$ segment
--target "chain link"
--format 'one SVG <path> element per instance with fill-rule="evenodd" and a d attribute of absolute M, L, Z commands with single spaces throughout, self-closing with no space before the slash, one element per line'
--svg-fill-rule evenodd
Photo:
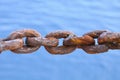
<path fill-rule="evenodd" d="M 35 30 L 31 29 L 22 29 L 24 30 L 20 30 L 12 32 L 8 37 L 4 39 L 0 39 L 0 52 L 7 50 L 9 50 L 15 53 L 20 54 L 24 54 L 31 53 L 37 50 L 42 46 L 44 46 L 47 51 L 51 54 L 67 54 L 72 52 L 76 49 L 81 49 L 85 51 L 86 53 L 90 54 L 94 54 L 106 52 L 111 49 L 120 49 L 120 33 L 117 33 L 104 30 L 97 30 L 83 34 L 82 36 L 77 36 L 73 33 L 69 31 L 55 31 L 50 33 L 45 36 L 45 38 L 41 36 L 41 34 Z M 61 45 L 59 45 L 59 39 L 62 38 L 63 38 L 63 44 Z"/>
<path fill-rule="evenodd" d="M 54 54 L 65 54 L 73 52 L 76 48 L 76 46 L 71 46 L 63 45 L 61 46 L 54 46 L 56 47 L 49 46 L 45 46 L 45 48 L 49 53 Z M 50 37 L 58 39 L 62 38 L 66 38 L 64 39 L 71 37 L 69 36 L 74 36 L 72 37 L 76 36 L 71 32 L 67 31 L 54 31 L 56 32 L 52 32 L 46 35 L 46 38 L 52 38 Z"/>

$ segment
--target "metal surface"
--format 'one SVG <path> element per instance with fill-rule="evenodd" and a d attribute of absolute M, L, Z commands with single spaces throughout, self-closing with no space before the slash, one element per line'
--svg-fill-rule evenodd
<path fill-rule="evenodd" d="M 76 48 L 77 47 L 73 45 L 71 46 L 61 45 L 63 46 L 59 46 L 51 47 L 53 46 L 49 47 L 51 46 L 45 46 L 45 48 L 49 53 L 54 54 L 65 54 L 73 52 Z M 52 37 L 57 39 L 62 38 L 68 38 L 72 36 L 72 37 L 76 36 L 71 32 L 67 31 L 54 31 L 56 32 L 52 32 L 46 35 L 46 38 L 48 38 Z"/>
<path fill-rule="evenodd" d="M 46 35 L 46 36 L 44 39 L 36 30 L 30 29 L 25 29 L 23 30 L 19 30 L 14 32 L 10 34 L 7 38 L 3 39 L 0 40 L 0 52 L 7 50 L 10 50 L 15 53 L 20 53 L 22 54 L 31 53 L 39 49 L 41 47 L 39 46 L 44 46 L 47 51 L 52 54 L 67 54 L 73 52 L 76 48 L 83 49 L 86 53 L 93 54 L 101 53 L 106 52 L 110 49 L 120 49 L 120 33 L 118 33 L 102 30 L 98 30 L 90 32 L 87 33 L 80 37 L 76 36 L 74 33 L 67 31 L 58 31 L 52 32 Z M 64 38 L 63 41 L 63 45 L 59 46 L 59 40 L 60 38 Z M 24 38 L 26 38 L 24 43 L 23 37 Z M 95 43 L 95 38 L 98 41 L 96 42 Z"/>

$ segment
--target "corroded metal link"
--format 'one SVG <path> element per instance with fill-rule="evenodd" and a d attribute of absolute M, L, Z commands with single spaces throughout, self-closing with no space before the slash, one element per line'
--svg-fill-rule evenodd
<path fill-rule="evenodd" d="M 106 52 L 110 49 L 120 49 L 120 33 L 117 33 L 105 31 L 92 31 L 94 32 L 90 32 L 84 35 L 88 35 L 94 38 L 97 38 L 97 41 L 98 45 L 87 46 L 81 47 L 83 46 L 78 47 L 81 48 L 88 53 L 93 53 L 91 54 L 100 53 Z"/>
<path fill-rule="evenodd" d="M 47 46 L 57 46 L 58 44 L 58 39 L 51 37 L 52 38 L 47 38 L 35 37 L 36 38 L 32 37 L 28 37 L 26 41 L 26 43 L 30 45 L 31 47 L 31 45 L 34 46 L 38 45 Z"/>
<path fill-rule="evenodd" d="M 109 32 L 105 32 L 99 36 L 98 41 L 99 44 L 103 44 L 107 45 L 109 49 L 120 49 L 120 33 Z"/>
<path fill-rule="evenodd" d="M 106 52 L 109 50 L 107 45 L 103 44 L 104 45 L 99 45 L 97 41 L 97 44 L 95 44 L 88 46 L 78 46 L 78 48 L 80 48 L 84 50 L 86 52 L 90 54 L 94 54 Z M 105 32 L 106 32 L 108 31 L 101 30 L 97 30 L 95 31 L 89 32 L 85 34 L 84 35 L 84 36 L 87 35 L 92 37 L 93 39 L 98 38 L 99 38 L 99 36 Z"/>
<path fill-rule="evenodd" d="M 39 46 L 33 47 L 27 46 L 25 45 L 20 48 L 12 50 L 11 51 L 18 54 L 26 54 L 31 53 L 39 49 L 40 47 Z"/>
<path fill-rule="evenodd" d="M 103 45 L 105 45 L 110 49 L 120 49 L 120 43 L 106 43 Z"/>
<path fill-rule="evenodd" d="M 76 46 L 63 46 L 65 45 L 61 46 L 51 47 L 45 46 L 45 48 L 49 53 L 54 54 L 65 54 L 73 52 L 76 48 Z M 52 32 L 46 35 L 46 38 L 56 38 L 57 39 L 62 38 L 66 38 L 70 36 L 75 36 L 72 32 L 66 31 L 55 31 L 57 32 Z"/>
<path fill-rule="evenodd" d="M 81 37 L 69 37 L 65 39 L 64 38 L 63 45 L 68 45 L 73 46 L 71 45 L 78 46 L 83 46 L 87 45 L 85 46 L 90 45 L 94 45 L 95 44 L 95 40 L 91 37 L 87 35 L 85 35 Z"/>
<path fill-rule="evenodd" d="M 15 40 L 4 41 L 0 41 L 0 52 L 4 51 L 5 50 L 12 50 L 21 48 L 24 44 L 23 40 L 21 39 L 13 39 Z"/>
<path fill-rule="evenodd" d="M 4 38 L 4 41 L 7 40 L 20 39 L 26 37 L 41 37 L 41 36 L 37 31 L 30 29 L 23 29 L 25 30 L 20 30 L 16 31 L 11 34 L 10 33 L 10 37 L 9 35 L 5 40 Z M 22 45 L 24 46 L 18 49 L 11 50 L 12 52 L 17 53 L 31 53 L 37 50 L 37 48 L 38 50 L 41 45 L 33 46 L 31 45 L 30 47 L 29 44 L 23 43 L 26 45 Z"/>
<path fill-rule="evenodd" d="M 3 40 L 11 40 L 25 37 L 41 37 L 41 34 L 38 34 L 40 33 L 35 30 L 31 29 L 24 29 L 22 30 L 18 30 L 13 32 L 6 38 Z"/>
<path fill-rule="evenodd" d="M 108 47 L 105 45 L 96 45 L 92 46 L 86 46 L 81 48 L 86 52 L 90 54 L 94 54 L 106 52 L 108 51 Z"/>
<path fill-rule="evenodd" d="M 98 41 L 99 44 L 106 43 L 120 43 L 120 33 L 109 32 L 105 32 L 99 36 Z"/>
<path fill-rule="evenodd" d="M 71 37 L 77 36 L 75 34 L 69 31 L 63 31 L 59 30 L 61 31 L 56 31 L 48 33 L 46 36 L 46 38 L 48 38 L 52 37 L 57 39 L 61 38 L 65 38 L 69 37 L 73 36 Z"/>
<path fill-rule="evenodd" d="M 89 32 L 83 35 L 86 35 L 91 36 L 93 38 L 97 38 L 104 32 L 109 32 L 105 30 L 96 30 L 94 31 Z"/>

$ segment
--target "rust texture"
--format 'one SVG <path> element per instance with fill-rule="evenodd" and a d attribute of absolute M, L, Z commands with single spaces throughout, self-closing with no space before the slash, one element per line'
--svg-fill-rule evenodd
<path fill-rule="evenodd" d="M 11 33 L 7 38 L 1 39 L 0 40 L 0 52 L 2 52 L 6 50 L 9 50 L 15 53 L 20 54 L 24 54 L 31 53 L 37 50 L 42 46 L 44 46 L 47 51 L 51 54 L 59 55 L 64 54 L 68 54 L 72 52 L 76 49 L 81 49 L 85 51 L 86 53 L 91 54 L 95 54 L 107 52 L 107 51 L 116 49 L 120 49 L 120 33 L 107 31 L 105 30 L 97 30 L 86 33 L 81 36 L 77 36 L 73 33 L 69 31 L 55 31 L 50 33 L 45 36 L 45 38 L 41 36 L 41 34 L 35 30 L 31 29 L 25 29 L 21 30 L 18 30 Z M 63 42 L 62 45 L 59 45 L 59 39 L 60 39 L 63 38 Z"/>
<path fill-rule="evenodd" d="M 85 34 L 83 35 L 87 35 L 90 36 L 94 38 L 98 38 L 102 33 L 107 32 L 106 30 L 94 30 L 96 31 L 92 31 Z"/>
<path fill-rule="evenodd" d="M 49 53 L 54 54 L 65 54 L 73 52 L 76 48 L 76 46 L 67 46 L 61 45 L 63 46 L 59 46 L 51 47 L 45 46 L 46 49 Z M 55 31 L 57 32 L 52 32 L 47 35 L 46 34 L 46 38 L 50 38 L 50 37 L 58 39 L 62 38 L 66 38 L 72 35 L 73 36 L 74 35 L 75 36 L 72 32 L 66 31 Z"/>
<path fill-rule="evenodd" d="M 104 32 L 106 33 L 101 34 L 98 39 L 99 44 L 106 43 L 120 43 L 120 33 L 108 32 Z"/>
<path fill-rule="evenodd" d="M 2 41 L 5 41 L 17 39 L 21 39 L 25 37 L 25 38 L 30 37 L 41 37 L 41 35 L 35 30 L 29 29 L 25 29 L 23 30 L 19 30 L 12 33 L 5 39 Z M 12 50 L 11 51 L 15 53 L 31 53 L 35 51 L 40 48 L 41 45 L 34 46 L 30 45 L 29 47 L 29 44 L 24 43 L 24 45 L 20 48 Z"/>
<path fill-rule="evenodd" d="M 34 37 L 36 38 L 28 37 L 26 41 L 27 44 L 34 46 L 38 45 L 51 46 L 57 46 L 58 44 L 58 39 L 52 37 L 48 38 Z"/>
<path fill-rule="evenodd" d="M 80 46 L 91 45 L 95 44 L 95 42 L 93 38 L 87 35 L 82 36 L 84 37 L 69 37 L 65 39 L 64 40 L 63 44 L 66 45 L 75 45 Z"/>
<path fill-rule="evenodd" d="M 22 39 L 13 39 L 15 40 L 5 41 L 0 41 L 0 52 L 4 51 L 5 50 L 12 50 L 21 48 L 23 45 L 24 44 Z"/>
<path fill-rule="evenodd" d="M 108 47 L 105 45 L 96 45 L 92 46 L 86 46 L 81 48 L 86 52 L 90 54 L 94 54 L 106 52 L 108 51 Z"/>

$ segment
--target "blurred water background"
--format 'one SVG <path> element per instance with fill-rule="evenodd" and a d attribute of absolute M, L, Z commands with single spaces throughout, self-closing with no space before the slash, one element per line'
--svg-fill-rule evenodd
<path fill-rule="evenodd" d="M 6 37 L 13 31 L 21 29 L 25 29 L 29 28 L 34 29 L 41 33 L 44 36 L 49 32 L 57 30 L 67 30 L 71 31 L 80 36 L 84 33 L 94 30 L 108 30 L 116 32 L 120 32 L 120 0 L 0 0 L 0 38 L 4 38 Z M 52 55 L 47 52 L 44 48 L 45 47 L 41 47 L 39 50 L 31 54 L 23 54 L 21 55 L 15 54 L 9 51 L 2 52 L 0 56 L 0 80 L 120 80 L 120 75 L 119 77 L 120 69 L 120 57 L 119 50 L 108 50 L 110 51 L 102 54 L 93 55 L 87 54 L 82 50 L 78 49 L 70 54 L 61 56 L 59 55 Z"/>

